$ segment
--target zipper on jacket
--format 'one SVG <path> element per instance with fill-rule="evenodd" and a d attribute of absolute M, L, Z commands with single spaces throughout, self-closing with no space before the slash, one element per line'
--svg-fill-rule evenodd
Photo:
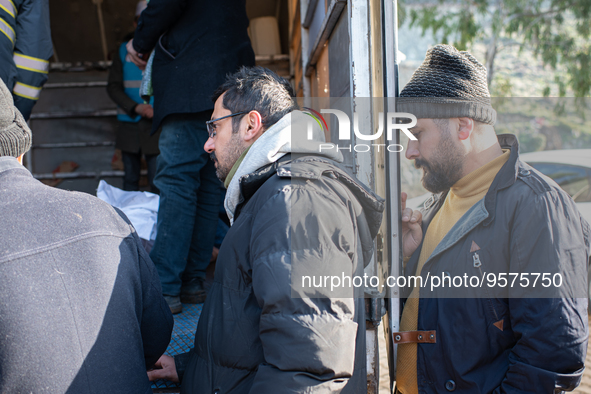
<path fill-rule="evenodd" d="M 472 255 L 473 267 L 478 270 L 480 276 L 484 281 L 484 274 L 482 270 L 482 262 L 478 253 L 479 252 L 473 252 Z M 487 288 L 486 291 L 488 297 L 487 297 L 490 307 L 493 312 L 495 318 L 495 322 L 499 321 L 500 320 L 497 312 L 494 306 L 493 301 Z M 484 288 L 484 283 L 483 286 Z"/>

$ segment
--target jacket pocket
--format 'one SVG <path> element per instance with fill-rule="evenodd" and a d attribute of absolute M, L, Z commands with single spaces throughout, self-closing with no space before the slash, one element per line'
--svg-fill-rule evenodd
<path fill-rule="evenodd" d="M 487 323 L 488 326 L 493 325 L 500 330 L 503 331 L 506 324 L 505 320 L 507 313 L 507 307 L 502 300 L 497 297 L 499 288 L 495 288 L 491 289 L 489 285 L 492 283 L 497 284 L 498 273 L 491 269 L 490 256 L 483 250 L 481 249 L 470 253 L 470 262 L 475 272 L 484 282 L 481 287 L 483 290 L 480 295 L 485 311 L 485 315 L 489 321 Z M 493 279 L 489 276 L 494 274 L 494 281 L 488 279 Z"/>
<path fill-rule="evenodd" d="M 167 44 L 166 46 L 164 42 L 163 44 L 163 40 L 168 41 L 166 37 L 165 38 L 166 33 L 162 35 L 161 35 L 159 39 L 158 40 L 158 45 L 163 52 L 170 60 L 176 60 L 175 51 L 171 49 L 172 50 L 167 49 Z"/>

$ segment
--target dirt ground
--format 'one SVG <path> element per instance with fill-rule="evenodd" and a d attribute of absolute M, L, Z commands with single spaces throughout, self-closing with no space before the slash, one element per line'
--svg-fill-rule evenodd
<path fill-rule="evenodd" d="M 390 394 L 389 389 L 388 364 L 386 354 L 386 345 L 384 335 L 379 335 L 379 343 L 380 347 L 379 351 L 380 357 L 380 389 L 379 394 Z M 586 367 L 582 381 L 580 385 L 573 393 L 582 394 L 591 394 L 591 341 L 590 339 L 586 360 Z M 590 327 L 591 325 L 591 318 L 590 320 Z"/>

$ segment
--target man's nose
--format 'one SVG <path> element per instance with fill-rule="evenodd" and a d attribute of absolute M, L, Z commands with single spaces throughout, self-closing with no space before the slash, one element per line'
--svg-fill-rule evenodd
<path fill-rule="evenodd" d="M 210 138 L 208 138 L 204 146 L 204 150 L 208 153 L 212 153 L 215 149 L 215 145 L 213 140 L 210 136 Z"/>
<path fill-rule="evenodd" d="M 409 140 L 407 146 L 406 153 L 405 151 L 405 156 L 407 159 L 412 160 L 417 159 L 419 156 L 418 143 L 417 141 Z"/>

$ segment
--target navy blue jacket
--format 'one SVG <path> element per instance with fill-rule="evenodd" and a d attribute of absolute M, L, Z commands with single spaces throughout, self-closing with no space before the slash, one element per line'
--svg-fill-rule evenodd
<path fill-rule="evenodd" d="M 430 293 L 430 287 L 421 288 L 418 315 L 418 331 L 436 330 L 436 343 L 419 343 L 417 353 L 417 377 L 419 393 L 558 393 L 576 388 L 581 379 L 587 350 L 588 324 L 586 291 L 590 233 L 589 225 L 582 217 L 572 199 L 553 181 L 519 160 L 517 139 L 512 134 L 498 135 L 501 147 L 511 149 L 510 158 L 496 176 L 484 199 L 474 205 L 451 229 L 424 264 L 420 276 L 461 277 L 466 274 L 471 277 L 489 279 L 480 287 L 462 287 L 448 292 Z M 423 212 L 423 234 L 445 199 L 445 192 L 428 201 Z M 488 286 L 501 273 L 524 273 L 529 285 L 520 277 L 512 287 Z M 543 287 L 549 283 L 540 277 L 533 291 L 534 273 L 560 274 L 564 280 L 561 287 Z M 416 271 L 422 244 L 407 263 L 406 272 L 413 275 Z M 514 278 L 509 277 L 509 286 Z"/>
<path fill-rule="evenodd" d="M 104 202 L 88 194 L 60 190 L 42 184 L 12 157 L 0 157 L 0 209 L 2 220 L 0 234 L 0 393 L 152 393 L 146 372 L 164 352 L 169 342 L 173 324 L 172 314 L 162 296 L 158 274 L 132 226 L 123 214 Z"/>
<path fill-rule="evenodd" d="M 153 131 L 157 130 L 163 119 L 169 114 L 198 112 L 213 109 L 211 97 L 217 87 L 223 83 L 227 74 L 237 71 L 240 66 L 254 66 L 255 59 L 247 31 L 249 22 L 245 11 L 245 0 L 222 0 L 216 1 L 194 0 L 151 0 L 141 15 L 133 43 L 134 47 L 139 53 L 148 54 L 155 48 L 156 54 L 154 59 L 152 80 L 155 99 L 154 106 Z"/>

